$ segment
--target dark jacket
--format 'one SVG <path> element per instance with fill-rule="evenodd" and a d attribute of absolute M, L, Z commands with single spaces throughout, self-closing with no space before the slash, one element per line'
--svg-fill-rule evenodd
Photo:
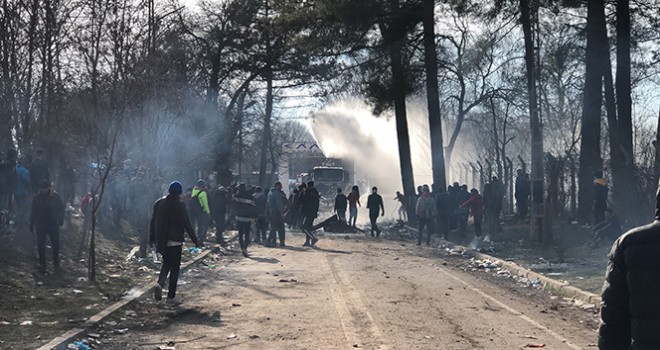
<path fill-rule="evenodd" d="M 16 162 L 12 160 L 5 160 L 4 162 L 0 160 L 0 194 L 4 194 L 6 195 L 11 194 L 15 194 L 17 190 Z"/>
<path fill-rule="evenodd" d="M 235 211 L 235 217 L 236 221 L 241 222 L 250 222 L 257 218 L 257 208 L 253 197 L 248 191 L 238 192 L 234 199 Z"/>
<path fill-rule="evenodd" d="M 301 199 L 301 214 L 305 217 L 311 218 L 315 218 L 318 216 L 318 212 L 320 203 L 320 194 L 316 188 L 312 187 L 307 189 L 304 193 Z"/>
<path fill-rule="evenodd" d="M 378 216 L 379 212 L 382 210 L 383 214 L 384 212 L 384 208 L 382 196 L 378 194 L 372 194 L 368 196 L 367 207 L 369 210 L 370 216 Z"/>
<path fill-rule="evenodd" d="M 264 216 L 268 213 L 266 213 L 267 201 L 267 194 L 263 192 L 259 193 L 255 193 L 253 196 L 258 216 Z"/>
<path fill-rule="evenodd" d="M 212 198 L 211 203 L 211 212 L 213 217 L 217 217 L 225 215 L 227 211 L 227 198 L 228 194 L 226 190 L 220 189 L 215 192 Z"/>
<path fill-rule="evenodd" d="M 648 225 L 633 229 L 622 236 L 614 243 L 609 258 L 606 277 L 602 293 L 601 322 L 599 329 L 599 349 L 604 350 L 643 350 L 660 349 L 660 266 L 657 262 L 657 258 L 660 253 L 660 217 L 656 216 L 656 221 Z"/>
<path fill-rule="evenodd" d="M 338 193 L 336 197 L 334 206 L 334 210 L 338 212 L 344 212 L 345 214 L 348 204 L 347 196 L 342 193 Z"/>
<path fill-rule="evenodd" d="M 45 227 L 62 226 L 64 221 L 65 205 L 59 194 L 52 190 L 47 193 L 42 193 L 40 192 L 33 198 L 31 212 L 30 225 L 38 228 Z"/>
<path fill-rule="evenodd" d="M 153 213 L 150 224 L 150 242 L 157 244 L 157 252 L 163 253 L 168 241 L 184 242 L 184 231 L 187 232 L 191 240 L 197 245 L 199 245 L 199 240 L 195 234 L 185 205 L 178 196 L 169 195 L 156 201 L 153 208 Z"/>

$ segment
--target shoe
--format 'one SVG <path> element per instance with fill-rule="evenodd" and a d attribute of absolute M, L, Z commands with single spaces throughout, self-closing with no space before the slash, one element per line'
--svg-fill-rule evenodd
<path fill-rule="evenodd" d="M 379 238 L 381 234 L 381 232 L 379 229 L 376 234 L 376 237 Z"/>
<path fill-rule="evenodd" d="M 431 245 L 430 244 L 428 241 L 426 244 L 427 247 Z"/>
<path fill-rule="evenodd" d="M 305 242 L 303 245 L 303 247 L 312 247 L 312 246 L 309 242 Z"/>
<path fill-rule="evenodd" d="M 157 285 L 154 290 L 154 297 L 156 301 L 161 301 L 162 299 L 162 287 L 159 285 Z"/>
<path fill-rule="evenodd" d="M 168 297 L 166 301 L 166 304 L 171 305 L 180 305 L 182 304 L 182 300 L 179 298 L 170 298 Z"/>
<path fill-rule="evenodd" d="M 242 255 L 245 257 L 249 257 L 248 253 L 246 249 L 242 249 Z"/>
<path fill-rule="evenodd" d="M 318 241 L 318 238 L 313 238 L 311 242 L 311 245 L 313 248 Z"/>
<path fill-rule="evenodd" d="M 415 245 L 420 246 L 421 246 L 421 242 L 420 244 L 419 242 Z"/>
<path fill-rule="evenodd" d="M 280 242 L 279 247 L 283 247 L 281 248 L 286 247 L 285 243 L 281 243 Z"/>

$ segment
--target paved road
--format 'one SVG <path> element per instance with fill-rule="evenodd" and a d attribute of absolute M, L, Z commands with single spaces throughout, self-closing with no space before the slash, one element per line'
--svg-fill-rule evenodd
<path fill-rule="evenodd" d="M 545 349 L 582 349 L 592 347 L 595 340 L 593 316 L 571 307 L 557 307 L 545 293 L 521 291 L 511 283 L 498 283 L 489 278 L 455 268 L 456 261 L 442 258 L 430 248 L 420 248 L 408 243 L 375 240 L 355 237 L 322 240 L 317 250 L 298 248 L 303 239 L 298 236 L 289 238 L 290 247 L 286 249 L 269 249 L 258 246 L 251 248 L 251 258 L 234 257 L 223 269 L 208 270 L 194 279 L 184 278 L 188 283 L 180 287 L 185 303 L 177 308 L 169 308 L 148 299 L 133 307 L 139 316 L 133 321 L 125 320 L 130 331 L 124 335 L 114 335 L 102 348 L 155 349 L 155 344 L 200 338 L 192 342 L 175 344 L 176 349 L 472 349 L 521 349 L 530 344 L 545 344 Z M 123 327 L 120 319 L 114 328 Z"/>

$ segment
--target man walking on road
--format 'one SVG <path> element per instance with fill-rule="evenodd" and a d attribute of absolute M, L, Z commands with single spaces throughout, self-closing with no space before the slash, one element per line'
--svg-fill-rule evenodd
<path fill-rule="evenodd" d="M 334 210 L 338 216 L 339 220 L 346 222 L 346 213 L 348 202 L 347 196 L 343 194 L 341 188 L 337 188 L 337 195 L 335 199 Z"/>
<path fill-rule="evenodd" d="M 157 301 L 162 300 L 162 289 L 165 285 L 168 274 L 170 276 L 167 300 L 168 303 L 176 303 L 175 299 L 181 260 L 182 248 L 184 240 L 184 231 L 187 232 L 190 238 L 200 248 L 204 245 L 195 234 L 185 204 L 179 199 L 183 191 L 182 185 L 179 182 L 175 181 L 169 185 L 167 196 L 160 199 L 154 204 L 153 213 L 150 224 L 150 242 L 156 245 L 157 252 L 162 255 L 162 265 L 158 280 L 158 284 L 154 291 L 154 296 Z"/>
<path fill-rule="evenodd" d="M 307 188 L 301 200 L 302 229 L 306 236 L 306 240 L 303 246 L 308 247 L 313 247 L 317 243 L 318 239 L 313 232 L 313 221 L 317 218 L 320 202 L 320 195 L 318 191 L 314 186 L 314 182 L 310 180 L 307 184 Z"/>
<path fill-rule="evenodd" d="M 602 293 L 601 320 L 599 331 L 599 350 L 631 350 L 660 349 L 660 304 L 658 297 L 660 293 L 660 267 L 657 263 L 657 258 L 660 253 L 660 190 L 656 199 L 656 209 L 655 220 L 650 224 L 632 229 L 617 239 L 611 250 L 608 263 L 606 277 Z"/>
<path fill-rule="evenodd" d="M 425 184 L 422 188 L 422 195 L 418 198 L 415 211 L 419 221 L 419 226 L 417 238 L 417 246 L 421 245 L 424 228 L 426 228 L 427 236 L 426 245 L 429 246 L 433 228 L 432 229 L 434 216 L 436 209 L 436 204 L 432 196 L 431 198 L 429 187 Z"/>
<path fill-rule="evenodd" d="M 255 194 L 253 195 L 256 207 L 257 213 L 255 243 L 260 244 L 266 244 L 267 242 L 268 219 L 266 210 L 267 206 L 267 194 L 264 193 L 262 187 L 257 187 L 255 190 Z"/>
<path fill-rule="evenodd" d="M 45 255 L 46 247 L 46 240 L 48 236 L 51 242 L 52 248 L 54 268 L 57 273 L 60 267 L 59 251 L 60 245 L 60 227 L 62 227 L 64 222 L 65 205 L 60 195 L 50 188 L 50 184 L 47 180 L 43 179 L 39 183 L 39 191 L 33 199 L 31 211 L 30 224 L 30 232 L 35 233 L 36 230 L 40 268 L 40 272 L 46 272 L 46 259 Z"/>
<path fill-rule="evenodd" d="M 369 209 L 369 214 L 371 226 L 371 236 L 374 237 L 374 232 L 376 237 L 380 237 L 381 231 L 377 225 L 377 220 L 379 216 L 379 211 L 383 217 L 385 213 L 384 206 L 382 196 L 379 195 L 377 187 L 372 187 L 372 194 L 368 196 L 367 207 L 368 211 Z"/>
<path fill-rule="evenodd" d="M 253 197 L 247 189 L 245 184 L 241 183 L 239 186 L 238 192 L 234 199 L 235 207 L 235 219 L 237 223 L 239 236 L 239 241 L 243 256 L 248 257 L 247 249 L 250 242 L 250 237 L 251 225 L 257 217 L 257 208 Z"/>
<path fill-rule="evenodd" d="M 276 182 L 268 194 L 267 203 L 267 211 L 270 221 L 271 228 L 269 236 L 266 242 L 266 246 L 274 247 L 276 244 L 276 230 L 279 237 L 280 247 L 285 247 L 285 225 L 284 220 L 286 213 L 288 204 L 285 196 L 282 191 L 282 186 L 281 182 Z"/>

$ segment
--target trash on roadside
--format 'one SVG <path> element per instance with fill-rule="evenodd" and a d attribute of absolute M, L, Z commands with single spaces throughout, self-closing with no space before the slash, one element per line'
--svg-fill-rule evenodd
<path fill-rule="evenodd" d="M 546 344 L 528 344 L 524 347 L 527 348 L 545 348 L 546 346 Z"/>
<path fill-rule="evenodd" d="M 128 332 L 128 328 L 124 328 L 122 329 L 118 329 L 114 330 L 114 333 L 117 334 L 126 334 Z"/>
<path fill-rule="evenodd" d="M 158 345 L 157 350 L 176 350 L 176 348 L 172 346 L 159 346 Z"/>
<path fill-rule="evenodd" d="M 83 291 L 82 290 L 74 289 L 71 291 L 76 295 L 83 294 Z"/>
<path fill-rule="evenodd" d="M 234 339 L 238 337 L 237 335 L 232 333 L 233 334 L 228 335 L 227 338 L 228 339 Z"/>
<path fill-rule="evenodd" d="M 43 286 L 44 283 L 40 281 L 36 283 L 38 287 L 39 286 Z"/>
<path fill-rule="evenodd" d="M 20 325 L 23 326 L 29 326 L 33 325 L 33 321 L 29 320 L 28 320 L 21 322 Z"/>
<path fill-rule="evenodd" d="M 241 304 L 237 303 L 232 303 L 232 307 L 238 307 L 243 306 Z"/>
<path fill-rule="evenodd" d="M 85 277 L 79 277 L 77 280 L 80 282 L 86 282 L 89 280 Z"/>
<path fill-rule="evenodd" d="M 293 279 L 280 279 L 279 282 L 286 283 L 294 283 L 298 282 L 297 280 Z"/>
<path fill-rule="evenodd" d="M 191 247 L 190 249 L 189 247 L 189 252 L 195 254 L 200 253 L 202 250 L 199 248 L 195 247 Z"/>

